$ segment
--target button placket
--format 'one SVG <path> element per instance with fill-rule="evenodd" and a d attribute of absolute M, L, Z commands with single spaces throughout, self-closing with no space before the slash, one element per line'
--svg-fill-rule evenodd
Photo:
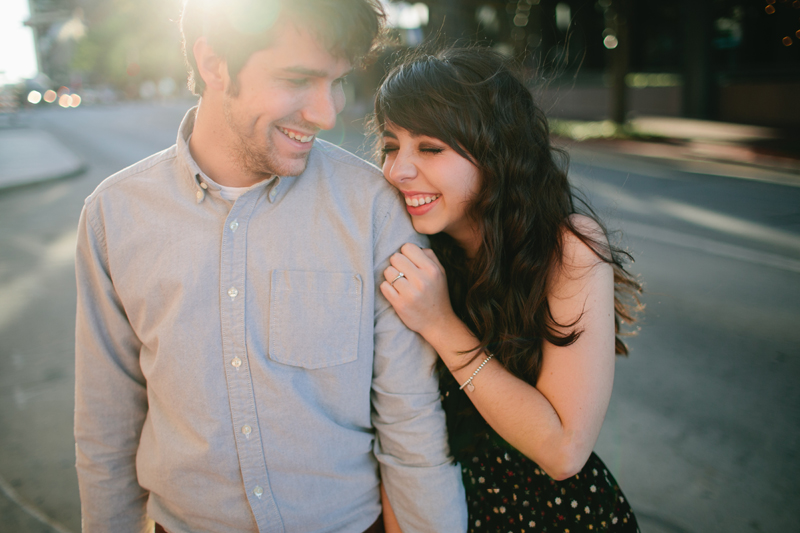
<path fill-rule="evenodd" d="M 240 197 L 234 204 L 223 222 L 220 279 L 221 305 L 223 336 L 223 353 L 226 371 L 226 376 L 236 448 L 243 480 L 250 496 L 250 506 L 261 531 L 278 531 L 281 526 L 280 517 L 270 489 L 270 475 L 265 461 L 264 447 L 257 423 L 255 392 L 252 381 L 250 364 L 244 364 L 247 356 L 245 333 L 247 294 L 246 285 L 248 225 L 257 204 L 257 196 L 251 191 Z"/>

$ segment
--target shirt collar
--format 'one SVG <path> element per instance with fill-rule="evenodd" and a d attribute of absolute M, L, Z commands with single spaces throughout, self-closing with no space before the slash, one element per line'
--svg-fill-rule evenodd
<path fill-rule="evenodd" d="M 205 198 L 207 191 L 218 191 L 221 187 L 204 173 L 193 158 L 189 148 L 189 140 L 192 134 L 198 107 L 196 106 L 188 110 L 180 125 L 177 138 L 177 157 L 186 171 L 184 175 L 190 179 L 190 184 L 197 204 L 201 203 Z M 268 198 L 270 202 L 274 202 L 281 189 L 282 178 L 276 175 L 254 185 L 253 188 L 269 188 Z"/>

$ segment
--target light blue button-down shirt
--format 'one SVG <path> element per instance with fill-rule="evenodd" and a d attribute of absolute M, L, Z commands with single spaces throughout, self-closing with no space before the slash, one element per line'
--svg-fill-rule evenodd
<path fill-rule="evenodd" d="M 146 529 L 148 515 L 171 532 L 361 532 L 380 515 L 379 474 L 404 531 L 465 531 L 466 511 L 459 470 L 449 455 L 431 347 L 404 326 L 377 289 L 390 256 L 405 242 L 423 243 L 412 228 L 398 196 L 375 167 L 330 144 L 317 140 L 304 173 L 298 177 L 275 177 L 251 187 L 233 203 L 221 198 L 218 186 L 200 170 L 187 149 L 195 112 L 190 110 L 182 124 L 176 145 L 106 179 L 86 201 L 79 227 L 77 258 L 78 306 L 76 337 L 76 419 L 77 463 L 85 531 L 128 532 Z"/>

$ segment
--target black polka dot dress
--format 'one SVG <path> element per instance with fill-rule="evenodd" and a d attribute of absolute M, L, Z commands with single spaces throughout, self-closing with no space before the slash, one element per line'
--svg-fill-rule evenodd
<path fill-rule="evenodd" d="M 452 452 L 461 465 L 469 513 L 469 532 L 527 533 L 628 532 L 635 533 L 639 531 L 635 516 L 627 500 L 608 469 L 596 454 L 592 453 L 584 468 L 577 475 L 562 481 L 553 480 L 536 464 L 504 441 L 486 424 L 448 373 L 441 381 L 443 404 L 447 417 Z"/>

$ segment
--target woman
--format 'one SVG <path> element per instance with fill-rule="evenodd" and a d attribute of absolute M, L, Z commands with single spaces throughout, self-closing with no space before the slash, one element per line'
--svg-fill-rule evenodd
<path fill-rule="evenodd" d="M 452 451 L 461 465 L 470 516 L 470 531 L 638 531 L 635 516 L 611 474 L 593 451 L 612 392 L 615 353 L 628 353 L 618 336 L 620 322 L 631 322 L 640 286 L 621 266 L 626 254 L 610 245 L 602 225 L 587 206 L 580 215 L 565 172 L 555 159 L 560 153 L 551 146 L 546 119 L 526 88 L 498 54 L 478 47 L 417 55 L 404 60 L 389 73 L 376 95 L 373 125 L 380 139 L 384 177 L 402 193 L 416 231 L 430 235 L 432 251 L 408 244 L 393 256 L 380 289 L 408 327 L 422 335 L 437 351 L 442 362 L 441 385 Z M 391 530 L 391 508 L 385 510 Z"/>

